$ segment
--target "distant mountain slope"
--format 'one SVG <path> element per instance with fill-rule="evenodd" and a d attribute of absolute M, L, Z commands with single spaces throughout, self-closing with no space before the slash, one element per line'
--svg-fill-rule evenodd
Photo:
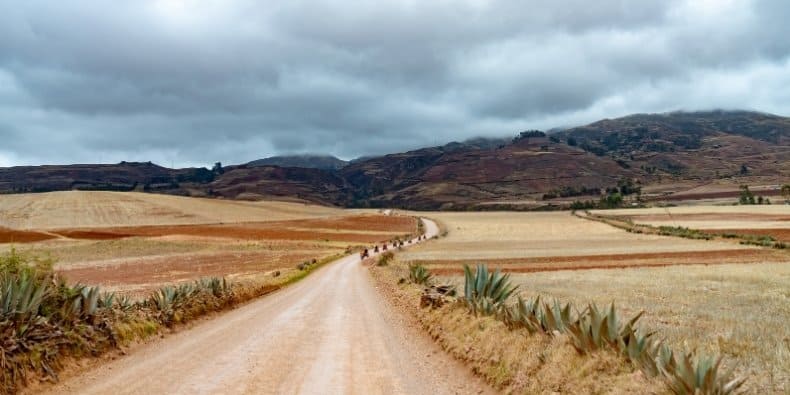
<path fill-rule="evenodd" d="M 610 158 L 601 158 L 563 143 L 553 141 L 544 136 L 523 139 L 487 149 L 469 148 L 448 150 L 444 147 L 429 148 L 398 154 L 389 155 L 350 165 L 340 172 L 355 187 L 352 205 L 397 206 L 424 209 L 475 207 L 482 202 L 504 200 L 532 199 L 550 190 L 571 186 L 584 186 L 592 189 L 616 185 L 619 179 L 637 176 L 633 171 L 623 168 Z"/>
<path fill-rule="evenodd" d="M 350 200 L 351 188 L 347 181 L 333 171 L 300 167 L 256 166 L 243 165 L 226 167 L 223 173 L 212 182 L 202 187 L 208 195 L 250 200 L 269 199 L 301 201 L 332 205 L 343 205 Z"/>
<path fill-rule="evenodd" d="M 790 182 L 790 119 L 768 114 L 739 111 L 712 111 L 691 113 L 639 114 L 616 119 L 608 119 L 546 135 L 538 131 L 529 131 L 511 139 L 475 139 L 400 153 L 358 159 L 347 163 L 331 156 L 279 157 L 221 169 L 169 169 L 149 163 L 121 163 L 114 165 L 79 165 L 0 168 L 0 193 L 33 192 L 77 189 L 100 190 L 134 190 L 198 196 L 210 196 L 240 199 L 270 199 L 295 200 L 354 207 L 399 207 L 419 209 L 472 209 L 510 206 L 535 207 L 548 204 L 543 195 L 596 200 L 601 191 L 627 181 L 648 188 L 657 196 L 708 184 L 716 184 L 716 191 L 729 188 L 735 194 L 739 184 L 775 185 Z"/>
<path fill-rule="evenodd" d="M 325 155 L 291 155 L 289 156 L 276 156 L 252 161 L 246 164 L 248 167 L 267 166 L 294 167 L 323 169 L 326 170 L 337 170 L 342 168 L 349 163 L 333 156 Z"/>
<path fill-rule="evenodd" d="M 712 178 L 730 176 L 757 175 L 769 176 L 785 174 L 790 170 L 788 151 L 790 144 L 790 118 L 755 112 L 737 111 L 711 111 L 707 112 L 677 112 L 662 114 L 638 114 L 616 119 L 599 121 L 585 126 L 569 129 L 553 135 L 559 139 L 602 157 L 608 157 L 652 175 L 665 175 L 689 178 Z M 746 166 L 746 172 L 742 174 L 742 166 Z"/>
<path fill-rule="evenodd" d="M 85 164 L 63 165 L 27 166 L 0 168 L 0 193 L 44 192 L 66 190 L 107 190 L 124 191 L 139 190 L 143 191 L 164 190 L 176 188 L 182 183 L 193 183 L 200 184 L 212 181 L 215 176 L 212 172 L 204 168 L 170 169 L 147 162 L 122 162 L 117 164 Z"/>

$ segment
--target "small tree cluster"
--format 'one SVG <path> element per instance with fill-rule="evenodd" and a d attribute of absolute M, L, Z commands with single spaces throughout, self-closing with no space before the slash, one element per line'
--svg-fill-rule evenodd
<path fill-rule="evenodd" d="M 744 205 L 756 205 L 771 204 L 770 199 L 759 196 L 755 197 L 755 196 L 749 189 L 748 185 L 742 185 L 740 194 L 739 199 L 739 204 Z"/>

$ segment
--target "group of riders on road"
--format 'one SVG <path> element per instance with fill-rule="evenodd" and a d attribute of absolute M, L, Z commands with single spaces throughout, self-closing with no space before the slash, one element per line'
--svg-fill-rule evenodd
<path fill-rule="evenodd" d="M 410 244 L 417 241 L 426 240 L 427 239 L 425 235 L 420 235 L 416 240 L 416 241 L 412 240 L 408 240 L 406 243 L 401 240 L 395 240 L 392 244 L 392 248 L 401 247 L 407 243 Z M 388 249 L 388 245 L 386 242 L 382 244 L 381 248 L 379 248 L 379 245 L 374 245 L 373 249 L 373 253 L 378 253 L 381 251 L 385 251 Z M 360 258 L 363 259 L 370 257 L 370 252 L 368 248 L 365 248 L 360 254 Z"/>

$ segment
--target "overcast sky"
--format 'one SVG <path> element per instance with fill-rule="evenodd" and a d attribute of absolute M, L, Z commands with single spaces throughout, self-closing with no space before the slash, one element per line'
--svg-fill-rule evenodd
<path fill-rule="evenodd" d="M 240 163 L 274 154 L 320 152 L 345 158 L 393 152 L 478 136 L 511 136 L 524 129 L 571 126 L 633 113 L 721 108 L 757 110 L 790 116 L 790 3 L 785 0 L 696 0 L 442 1 L 158 0 L 68 1 L 0 0 L 0 166 L 53 163 L 111 163 L 123 160 L 153 161 L 168 166 L 181 166 Z"/>

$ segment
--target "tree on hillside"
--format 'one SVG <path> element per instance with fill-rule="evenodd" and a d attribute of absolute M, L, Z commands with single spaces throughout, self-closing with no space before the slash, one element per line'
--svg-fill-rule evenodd
<path fill-rule="evenodd" d="M 739 202 L 742 205 L 753 205 L 756 203 L 755 198 L 753 194 L 749 189 L 750 188 L 746 185 L 741 185 L 741 191 L 740 195 Z"/>
<path fill-rule="evenodd" d="M 218 174 L 223 174 L 224 172 L 221 162 L 216 162 L 213 167 L 212 170 L 213 173 Z"/>

